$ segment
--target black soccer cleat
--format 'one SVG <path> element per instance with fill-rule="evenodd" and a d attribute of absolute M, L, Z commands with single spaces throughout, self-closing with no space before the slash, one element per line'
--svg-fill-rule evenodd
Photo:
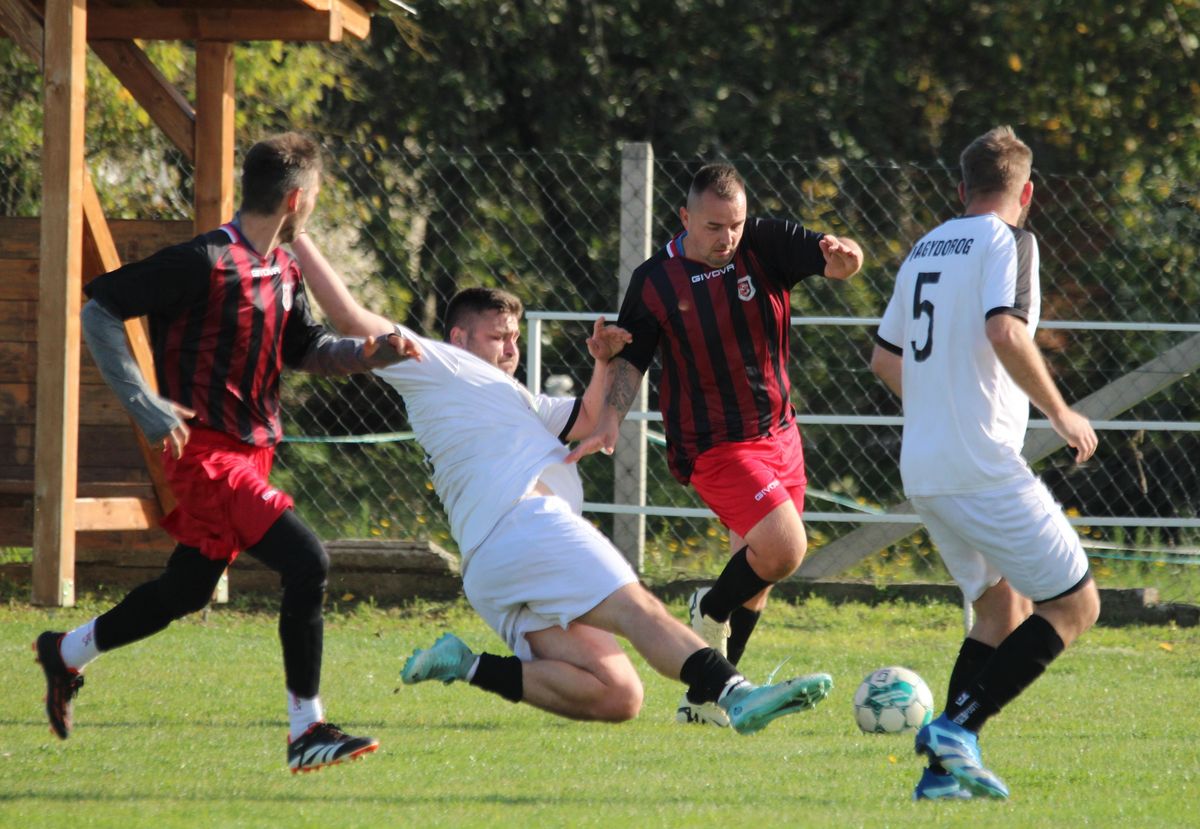
<path fill-rule="evenodd" d="M 288 762 L 292 773 L 314 771 L 324 767 L 338 764 L 346 760 L 353 760 L 376 750 L 379 745 L 378 740 L 370 737 L 355 737 L 345 734 L 338 726 L 324 722 L 314 723 L 303 735 L 288 743 Z"/>
<path fill-rule="evenodd" d="M 85 682 L 82 674 L 67 667 L 62 658 L 59 647 L 64 634 L 47 630 L 39 635 L 33 645 L 37 662 L 41 664 L 46 679 L 47 687 L 45 699 L 45 709 L 52 732 L 61 739 L 65 740 L 69 737 L 73 724 L 73 699 Z"/>

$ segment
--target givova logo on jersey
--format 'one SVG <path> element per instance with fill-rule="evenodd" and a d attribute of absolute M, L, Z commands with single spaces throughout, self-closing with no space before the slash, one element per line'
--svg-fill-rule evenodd
<path fill-rule="evenodd" d="M 756 288 L 749 274 L 737 280 L 737 290 L 738 298 L 744 302 L 750 301 L 756 294 Z"/>
<path fill-rule="evenodd" d="M 285 311 L 289 311 L 293 308 L 294 294 L 294 285 L 286 282 L 281 287 L 281 294 L 282 306 Z"/>

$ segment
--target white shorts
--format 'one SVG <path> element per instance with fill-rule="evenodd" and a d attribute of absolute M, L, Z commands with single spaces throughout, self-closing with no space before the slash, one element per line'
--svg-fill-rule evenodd
<path fill-rule="evenodd" d="M 911 501 L 924 522 L 947 568 L 969 601 L 974 601 L 1004 577 L 1016 591 L 1036 602 L 1055 598 L 1076 586 L 1088 572 L 1088 562 L 1077 535 L 1043 481 L 1031 476 L 989 491 L 964 494 L 911 497 Z"/>
<path fill-rule="evenodd" d="M 463 581 L 465 594 L 474 608 L 523 662 L 534 658 L 524 634 L 556 626 L 565 628 L 620 588 L 639 580 L 634 570 L 612 543 L 585 519 L 571 511 L 566 501 L 556 496 L 533 495 L 520 500 L 472 553 L 465 567 Z"/>

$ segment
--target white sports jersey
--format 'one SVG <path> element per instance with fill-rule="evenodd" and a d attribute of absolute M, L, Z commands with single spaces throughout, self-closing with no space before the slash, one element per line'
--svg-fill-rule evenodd
<path fill-rule="evenodd" d="M 1029 473 L 1021 452 L 1029 415 L 1029 400 L 1004 369 L 986 335 L 985 321 L 995 313 L 1008 313 L 1025 320 L 1032 338 L 1040 313 L 1039 260 L 1036 239 L 1031 233 L 1008 225 L 993 213 L 950 220 L 926 235 L 913 248 L 897 274 L 894 292 L 877 332 L 877 343 L 903 358 L 902 391 L 905 418 L 900 467 L 906 496 L 964 493 L 992 488 Z"/>
<path fill-rule="evenodd" d="M 434 467 L 433 485 L 450 519 L 451 529 L 465 561 L 503 516 L 540 481 L 578 513 L 582 510 L 583 492 L 576 466 L 561 463 L 569 452 L 563 442 L 578 415 L 579 399 L 534 395 L 502 370 L 455 346 L 417 336 L 413 331 L 397 326 L 401 335 L 418 341 L 423 352 L 422 360 L 409 360 L 375 371 L 404 397 L 411 425 Z"/>

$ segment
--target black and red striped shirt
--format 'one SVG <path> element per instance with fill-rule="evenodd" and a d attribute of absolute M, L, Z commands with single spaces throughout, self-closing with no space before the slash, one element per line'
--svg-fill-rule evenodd
<path fill-rule="evenodd" d="M 682 233 L 634 271 L 617 322 L 634 336 L 620 356 L 645 373 L 657 351 L 661 356 L 663 370 L 659 393 L 671 473 L 686 484 L 698 455 L 716 444 L 754 439 L 794 423 L 788 375 L 790 316 L 790 291 L 804 276 L 823 274 L 826 262 L 818 244 L 823 235 L 788 220 L 750 219 L 731 262 L 721 269 L 683 256 Z"/>
<path fill-rule="evenodd" d="M 235 224 L 229 224 L 99 277 L 84 287 L 87 294 L 120 319 L 148 316 L 159 394 L 196 411 L 195 422 L 255 446 L 272 446 L 281 440 L 279 385 L 282 366 L 296 367 L 314 342 L 327 333 L 311 316 L 298 263 L 279 246 L 263 257 L 246 241 Z"/>

